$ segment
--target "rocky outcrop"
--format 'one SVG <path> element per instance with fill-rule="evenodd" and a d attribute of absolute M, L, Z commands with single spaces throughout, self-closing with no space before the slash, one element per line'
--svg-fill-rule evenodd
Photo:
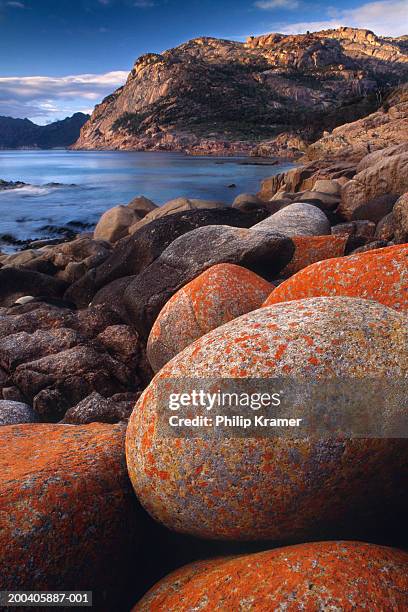
<path fill-rule="evenodd" d="M 150 373 L 144 363 L 144 353 L 138 337 L 131 328 L 121 323 L 120 317 L 108 307 L 101 305 L 75 313 L 69 310 L 38 303 L 30 303 L 20 308 L 29 310 L 20 314 L 13 309 L 0 318 L 0 335 L 1 339 L 0 354 L 0 391 L 4 400 L 24 401 L 36 411 L 42 421 L 54 422 L 63 418 L 67 410 L 75 406 L 96 391 L 108 400 L 117 394 L 132 392 L 134 397 L 136 392 L 142 388 L 150 377 Z M 108 412 L 117 415 L 119 420 L 124 417 L 124 412 L 115 411 L 113 405 Z"/>
<path fill-rule="evenodd" d="M 307 144 L 320 136 L 322 131 L 362 117 L 377 109 L 381 102 L 378 94 L 382 87 L 405 79 L 408 72 L 408 51 L 394 39 L 383 39 L 366 30 L 342 28 L 309 34 L 284 36 L 274 34 L 250 39 L 245 43 L 199 37 L 161 54 L 148 53 L 137 60 L 124 85 L 97 105 L 90 119 L 82 129 L 75 148 L 95 149 L 182 150 L 199 153 L 233 153 L 237 151 L 264 155 L 283 154 L 290 157 L 305 149 Z"/>
<path fill-rule="evenodd" d="M 325 135 L 307 148 L 304 159 L 314 159 L 335 157 L 337 159 L 360 159 L 371 151 L 380 150 L 390 146 L 406 143 L 408 139 L 408 86 L 402 86 L 391 93 L 379 109 L 365 117 L 354 122 L 336 127 L 332 132 Z"/>

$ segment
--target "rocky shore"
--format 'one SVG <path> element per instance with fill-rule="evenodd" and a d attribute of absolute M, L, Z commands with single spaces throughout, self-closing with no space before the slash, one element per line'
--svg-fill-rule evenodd
<path fill-rule="evenodd" d="M 406 481 L 408 464 L 406 439 L 402 438 L 274 438 L 167 437 L 161 434 L 155 409 L 162 385 L 183 377 L 257 379 L 285 377 L 404 380 L 408 375 L 408 144 L 397 142 L 369 153 L 360 146 L 336 158 L 327 140 L 323 148 L 331 153 L 263 181 L 258 194 L 240 194 L 230 208 L 221 202 L 179 198 L 159 207 L 141 195 L 104 213 L 94 231 L 60 244 L 38 245 L 0 259 L 0 493 L 2 514 L 0 588 L 11 590 L 93 589 L 96 610 L 169 610 L 336 609 L 405 610 L 408 606 L 408 542 L 404 530 L 408 505 Z M 372 411 L 382 410 L 374 397 Z"/>

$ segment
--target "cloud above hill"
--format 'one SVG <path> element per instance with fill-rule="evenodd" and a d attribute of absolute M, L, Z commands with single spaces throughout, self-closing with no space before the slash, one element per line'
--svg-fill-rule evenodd
<path fill-rule="evenodd" d="M 95 104 L 99 102 L 116 88 L 124 84 L 128 75 L 128 71 L 113 71 L 102 74 L 84 74 L 59 77 L 32 76 L 20 77 L 0 77 L 0 115 L 31 119 L 43 123 L 52 120 L 59 119 L 78 111 L 90 112 Z"/>

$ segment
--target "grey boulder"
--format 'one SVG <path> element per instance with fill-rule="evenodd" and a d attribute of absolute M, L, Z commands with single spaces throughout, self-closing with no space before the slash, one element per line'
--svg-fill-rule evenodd
<path fill-rule="evenodd" d="M 0 426 L 21 424 L 28 423 L 35 423 L 39 421 L 38 415 L 34 409 L 24 403 L 14 401 L 0 400 Z"/>
<path fill-rule="evenodd" d="M 164 305 L 175 292 L 205 270 L 218 263 L 231 263 L 243 266 L 269 279 L 277 275 L 292 258 L 294 251 L 293 242 L 288 238 L 276 232 L 231 227 L 219 225 L 199 228 L 185 234 L 171 243 L 158 259 L 136 277 L 123 294 L 123 300 L 129 320 L 142 337 L 147 338 L 154 321 Z"/>
<path fill-rule="evenodd" d="M 269 217 L 253 226 L 252 230 L 265 230 L 278 232 L 288 237 L 301 236 L 311 236 L 326 235 L 330 233 L 330 223 L 325 213 L 315 206 L 305 203 L 293 203 L 283 208 Z"/>

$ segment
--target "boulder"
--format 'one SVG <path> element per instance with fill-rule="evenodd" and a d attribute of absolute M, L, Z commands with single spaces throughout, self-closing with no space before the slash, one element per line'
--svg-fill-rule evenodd
<path fill-rule="evenodd" d="M 406 193 L 400 197 L 396 203 L 393 210 L 393 215 L 395 226 L 395 241 L 399 243 L 404 243 L 408 242 L 408 193 Z"/>
<path fill-rule="evenodd" d="M 295 251 L 291 261 L 280 273 L 282 277 L 290 276 L 313 263 L 324 260 L 343 256 L 348 242 L 348 235 L 326 235 L 324 236 L 296 236 L 292 238 L 295 247 Z"/>
<path fill-rule="evenodd" d="M 154 610 L 165 610 L 169 612 L 185 612 L 198 609 L 225 610 L 348 610 L 352 607 L 358 610 L 404 610 L 408 601 L 408 555 L 405 551 L 361 542 L 332 541 L 301 544 L 250 554 L 199 561 L 178 569 L 157 583 L 134 608 L 132 612 L 150 612 Z"/>
<path fill-rule="evenodd" d="M 225 208 L 225 204 L 220 202 L 197 199 L 190 199 L 182 197 L 172 200 L 159 207 L 156 208 L 150 212 L 132 226 L 129 231 L 130 235 L 134 233 L 142 227 L 150 222 L 163 217 L 177 213 L 188 211 L 207 209 L 220 209 Z"/>
<path fill-rule="evenodd" d="M 244 193 L 237 196 L 236 197 L 233 202 L 232 207 L 242 211 L 246 212 L 247 208 L 254 208 L 258 207 L 262 205 L 262 200 L 257 196 L 253 194 Z"/>
<path fill-rule="evenodd" d="M 149 213 L 157 208 L 157 205 L 155 204 L 149 199 L 144 196 L 137 196 L 131 200 L 127 206 L 137 214 L 141 218 L 145 217 Z"/>
<path fill-rule="evenodd" d="M 126 276 L 115 280 L 102 287 L 96 294 L 92 300 L 91 305 L 93 306 L 109 304 L 110 308 L 120 316 L 124 320 L 126 320 L 127 316 L 126 310 L 123 303 L 123 295 L 129 284 L 137 277 L 136 276 Z"/>
<path fill-rule="evenodd" d="M 105 240 L 114 243 L 128 234 L 128 231 L 131 226 L 140 220 L 139 216 L 133 209 L 123 205 L 118 205 L 106 211 L 99 220 L 94 232 L 94 239 L 99 240 Z"/>
<path fill-rule="evenodd" d="M 75 406 L 69 409 L 60 423 L 75 424 L 87 424 L 95 422 L 106 423 L 117 423 L 128 419 L 136 403 L 136 396 L 125 401 L 116 401 L 112 398 L 106 398 L 95 391 Z"/>
<path fill-rule="evenodd" d="M 253 230 L 265 230 L 278 232 L 289 237 L 302 235 L 311 236 L 316 236 L 325 235 L 330 233 L 330 224 L 326 215 L 318 207 L 305 203 L 293 203 L 285 207 L 269 217 L 253 226 Z"/>
<path fill-rule="evenodd" d="M 373 199 L 359 206 L 352 214 L 352 220 L 363 219 L 376 223 L 382 219 L 386 215 L 392 212 L 394 205 L 398 198 L 398 196 L 391 194 L 384 194 Z"/>
<path fill-rule="evenodd" d="M 0 400 L 0 426 L 30 423 L 35 423 L 39 421 L 38 415 L 35 410 L 26 404 L 21 402 Z"/>
<path fill-rule="evenodd" d="M 53 277 L 37 272 L 20 268 L 15 268 L 11 267 L 4 267 L 0 269 L 0 305 L 5 306 L 10 306 L 19 298 L 27 295 L 57 298 L 62 296 L 67 287 L 66 283 Z"/>
<path fill-rule="evenodd" d="M 391 212 L 386 215 L 379 221 L 375 230 L 374 239 L 378 240 L 389 241 L 393 240 L 395 231 L 395 220 L 393 212 Z"/>
<path fill-rule="evenodd" d="M 66 293 L 66 299 L 72 301 L 82 308 L 87 307 L 96 293 L 101 289 L 113 281 L 123 277 L 137 275 L 148 266 L 178 237 L 198 227 L 221 224 L 239 227 L 249 227 L 266 217 L 267 212 L 258 210 L 246 214 L 231 208 L 209 210 L 195 210 L 177 213 L 153 221 L 130 236 L 119 241 L 108 258 L 101 265 L 91 270 L 82 278 L 71 286 Z"/>
<path fill-rule="evenodd" d="M 0 435 L 2 451 L 0 458 L 0 490 L 2 517 L 0 540 L 2 568 L 1 577 L 2 590 L 94 590 L 94 605 L 99 609 L 111 609 L 116 606 L 129 576 L 128 563 L 131 553 L 139 550 L 139 543 L 146 526 L 130 487 L 124 460 L 124 426 L 96 425 L 82 426 L 35 424 L 0 428 Z M 102 592 L 106 598 L 102 603 Z"/>
<path fill-rule="evenodd" d="M 375 302 L 359 299 L 326 297 L 279 304 L 248 313 L 210 332 L 193 343 L 163 367 L 143 393 L 129 421 L 126 446 L 129 474 L 138 497 L 151 515 L 170 529 L 199 537 L 213 539 L 290 541 L 326 537 L 360 537 L 367 533 L 381 533 L 391 527 L 389 517 L 393 516 L 393 526 L 404 524 L 408 503 L 404 474 L 408 468 L 407 441 L 388 437 L 378 438 L 329 437 L 289 435 L 227 435 L 213 427 L 194 435 L 171 435 L 162 412 L 168 410 L 168 394 L 183 387 L 187 379 L 209 379 L 215 391 L 230 379 L 249 379 L 250 388 L 254 389 L 252 380 L 285 378 L 288 385 L 300 377 L 304 383 L 330 378 L 341 380 L 369 378 L 399 380 L 408 375 L 407 349 L 408 333 L 405 315 Z M 388 412 L 381 414 L 374 398 L 371 408 L 379 412 L 382 424 L 388 423 Z M 332 410 L 342 410 L 341 397 Z"/>
<path fill-rule="evenodd" d="M 321 193 L 333 196 L 340 198 L 341 194 L 341 187 L 340 183 L 336 180 L 324 179 L 320 179 L 315 182 L 312 191 Z"/>
<path fill-rule="evenodd" d="M 370 242 L 351 251 L 352 256 L 353 255 L 361 253 L 365 253 L 369 251 L 372 251 L 385 248 L 389 246 L 393 246 L 395 244 L 382 240 L 375 240 L 371 242 Z"/>
<path fill-rule="evenodd" d="M 319 202 L 321 209 L 330 211 L 336 209 L 340 201 L 340 196 L 328 194 L 314 190 L 307 190 L 298 198 L 296 198 L 296 202 Z"/>
<path fill-rule="evenodd" d="M 266 275 L 271 278 L 279 272 L 290 260 L 293 254 L 294 247 L 291 240 L 275 232 L 259 231 L 219 225 L 202 227 L 187 233 L 177 239 L 163 252 L 159 258 L 134 279 L 124 293 L 123 298 L 130 322 L 142 337 L 147 337 L 156 318 L 162 308 L 175 292 L 213 265 L 220 263 L 231 263 L 243 266 L 262 276 Z"/>
<path fill-rule="evenodd" d="M 285 302 L 318 296 L 343 296 L 363 298 L 376 301 L 397 310 L 404 311 L 408 310 L 408 245 L 397 245 L 350 256 L 327 260 L 316 263 L 302 270 L 273 290 L 264 305 L 268 306 L 281 302 Z"/>
<path fill-rule="evenodd" d="M 164 306 L 154 324 L 149 336 L 147 348 L 147 355 L 153 370 L 157 371 L 175 355 L 179 353 L 195 340 L 208 332 L 241 315 L 260 307 L 263 302 L 272 290 L 272 285 L 252 272 L 242 267 L 231 264 L 218 264 L 208 269 L 178 291 Z"/>
<path fill-rule="evenodd" d="M 359 172 L 355 177 L 343 186 L 342 191 L 341 202 L 337 211 L 344 219 L 348 220 L 353 219 L 354 212 L 361 206 L 381 196 L 392 194 L 398 196 L 408 191 L 408 152 L 382 158 L 376 163 Z M 391 210 L 386 210 L 382 215 L 387 214 Z"/>
<path fill-rule="evenodd" d="M 345 254 L 348 254 L 357 248 L 366 244 L 371 240 L 373 240 L 376 227 L 375 223 L 367 220 L 359 220 L 334 225 L 331 229 L 332 234 L 336 236 L 347 236 L 348 238 Z"/>

